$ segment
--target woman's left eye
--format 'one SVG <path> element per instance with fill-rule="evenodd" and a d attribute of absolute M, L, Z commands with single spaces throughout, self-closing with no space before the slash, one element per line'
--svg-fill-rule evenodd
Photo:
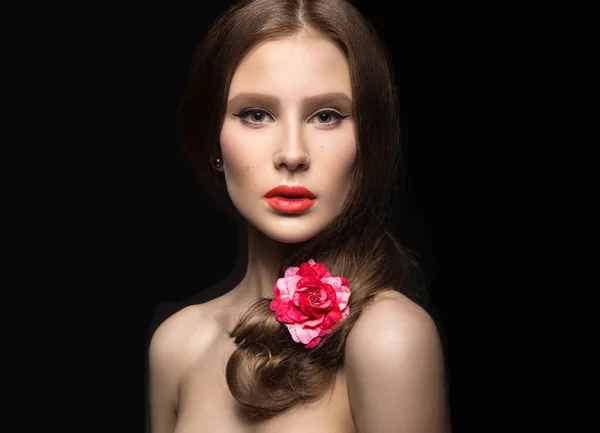
<path fill-rule="evenodd" d="M 324 110 L 317 113 L 313 116 L 317 121 L 317 122 L 321 124 L 328 125 L 336 123 L 348 116 L 344 116 L 337 112 L 332 110 Z"/>
<path fill-rule="evenodd" d="M 269 113 L 262 109 L 247 109 L 238 114 L 233 115 L 237 117 L 248 123 L 257 124 L 263 123 L 268 116 L 272 121 L 272 117 Z"/>

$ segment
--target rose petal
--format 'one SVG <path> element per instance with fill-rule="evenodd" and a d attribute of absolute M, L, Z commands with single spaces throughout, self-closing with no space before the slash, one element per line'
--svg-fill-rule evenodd
<path fill-rule="evenodd" d="M 276 312 L 280 303 L 280 299 L 277 295 L 276 297 L 272 299 L 270 304 L 269 306 L 270 310 Z"/>
<path fill-rule="evenodd" d="M 314 318 L 321 317 L 328 312 L 331 307 L 331 303 L 329 302 L 324 303 L 322 306 L 317 306 L 312 304 L 309 298 L 310 294 L 307 292 L 296 292 L 294 300 L 292 302 L 305 314 L 310 317 Z"/>
<path fill-rule="evenodd" d="M 320 287 L 311 287 L 304 290 L 295 292 L 292 301 L 301 311 L 310 316 L 317 317 L 327 312 L 335 305 L 337 305 L 336 298 L 336 293 L 330 285 L 318 281 Z M 312 302 L 317 299 L 320 302 Z"/>
<path fill-rule="evenodd" d="M 279 290 L 281 298 L 292 298 L 293 294 L 296 289 L 297 282 L 303 278 L 295 275 L 283 278 L 279 278 L 277 281 L 277 286 Z"/>
<path fill-rule="evenodd" d="M 340 283 L 342 282 L 340 277 L 334 276 L 330 276 L 328 277 L 324 277 L 320 280 L 324 283 L 331 285 L 336 291 L 340 290 L 342 284 Z"/>
<path fill-rule="evenodd" d="M 312 269 L 316 274 L 319 279 L 321 279 L 325 277 L 330 277 L 331 275 L 327 268 L 322 264 L 321 263 L 317 263 L 312 266 Z"/>
<path fill-rule="evenodd" d="M 340 311 L 336 308 L 328 312 L 323 321 L 321 325 L 321 328 L 325 329 L 330 327 L 341 320 L 343 316 L 342 315 Z"/>
<path fill-rule="evenodd" d="M 349 299 L 351 293 L 349 288 L 343 285 L 344 278 L 338 277 L 330 277 L 328 278 L 323 278 L 322 281 L 326 282 L 332 286 L 336 292 L 337 303 L 341 310 L 347 306 Z"/>
<path fill-rule="evenodd" d="M 305 328 L 298 324 L 286 324 L 286 326 L 292 335 L 292 338 L 294 338 L 294 341 L 299 342 L 306 344 L 318 336 L 320 331 L 319 328 Z M 294 337 L 294 333 L 297 338 L 297 341 Z"/>
<path fill-rule="evenodd" d="M 342 286 L 341 288 L 341 292 L 337 292 L 338 300 L 338 305 L 341 311 L 347 307 L 351 293 L 350 289 L 346 286 Z"/>
<path fill-rule="evenodd" d="M 330 285 L 334 291 L 334 296 L 331 297 L 334 299 L 335 304 L 339 304 L 340 302 L 343 298 L 342 293 L 341 278 L 339 277 L 329 277 L 327 278 L 323 278 L 322 281 Z"/>
<path fill-rule="evenodd" d="M 305 347 L 310 349 L 311 348 L 315 347 L 320 343 L 321 339 L 321 337 L 316 337 L 307 344 L 306 343 Z"/>
<path fill-rule="evenodd" d="M 319 333 L 319 337 L 324 336 L 332 333 L 334 329 L 335 328 L 331 327 L 326 329 L 321 329 Z"/>
<path fill-rule="evenodd" d="M 310 311 L 310 306 L 308 301 L 306 292 L 302 291 L 296 291 L 292 300 L 293 304 L 301 311 L 305 314 L 310 315 L 312 318 L 312 315 Z"/>
<path fill-rule="evenodd" d="M 303 323 L 307 320 L 312 318 L 304 314 L 295 308 L 291 300 L 287 299 L 279 299 L 275 306 L 276 308 L 276 319 L 283 323 Z"/>
<path fill-rule="evenodd" d="M 284 273 L 284 277 L 288 277 L 291 276 L 296 275 L 297 272 L 299 268 L 297 267 L 288 267 L 285 271 Z"/>
<path fill-rule="evenodd" d="M 308 263 L 303 263 L 300 267 L 296 275 L 300 275 L 304 277 L 310 277 L 317 278 L 316 274 L 312 268 Z"/>
<path fill-rule="evenodd" d="M 302 322 L 302 326 L 306 328 L 315 328 L 320 326 L 323 321 L 325 317 L 325 313 L 319 317 L 313 319 L 309 319 Z"/>
<path fill-rule="evenodd" d="M 286 323 L 303 323 L 307 320 L 311 319 L 312 317 L 303 313 L 303 312 L 294 307 L 292 303 L 290 302 L 288 307 L 285 313 Z"/>
<path fill-rule="evenodd" d="M 322 287 L 324 283 L 319 279 L 314 277 L 303 277 L 299 280 L 297 281 L 296 286 L 296 290 L 305 290 L 308 288 L 317 288 Z"/>
<path fill-rule="evenodd" d="M 289 299 L 284 299 L 278 298 L 278 300 L 274 306 L 276 309 L 275 311 L 276 315 L 276 319 L 279 321 L 287 321 L 287 313 L 289 309 L 289 305 L 290 301 Z"/>
<path fill-rule="evenodd" d="M 300 343 L 300 340 L 296 332 L 296 328 L 295 325 L 289 324 L 285 324 L 292 338 L 295 342 Z"/>

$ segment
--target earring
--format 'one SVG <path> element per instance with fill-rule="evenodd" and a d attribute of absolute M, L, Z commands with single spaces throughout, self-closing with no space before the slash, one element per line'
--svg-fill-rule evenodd
<path fill-rule="evenodd" d="M 214 169 L 219 170 L 223 167 L 223 162 L 221 157 L 217 157 L 213 159 L 213 164 L 212 164 Z"/>

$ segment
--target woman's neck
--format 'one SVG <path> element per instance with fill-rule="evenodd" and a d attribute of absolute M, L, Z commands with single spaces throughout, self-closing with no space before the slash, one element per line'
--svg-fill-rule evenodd
<path fill-rule="evenodd" d="M 249 224 L 246 231 L 247 237 L 247 265 L 245 275 L 239 284 L 230 292 L 234 297 L 236 303 L 240 303 L 245 305 L 249 305 L 260 298 L 272 298 L 274 295 L 273 287 L 279 277 L 279 272 L 282 260 L 294 251 L 298 246 L 294 244 L 286 244 L 274 241 L 263 234 Z"/>

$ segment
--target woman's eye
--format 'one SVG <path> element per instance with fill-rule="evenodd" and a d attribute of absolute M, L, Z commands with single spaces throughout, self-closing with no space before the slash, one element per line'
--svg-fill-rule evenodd
<path fill-rule="evenodd" d="M 260 109 L 249 109 L 245 110 L 238 114 L 235 114 L 235 116 L 240 118 L 245 121 L 251 123 L 263 123 L 267 117 L 273 118 L 265 111 Z"/>
<path fill-rule="evenodd" d="M 311 118 L 316 120 L 317 124 L 327 128 L 331 128 L 335 127 L 338 123 L 350 115 L 343 115 L 333 110 L 324 110 L 317 113 Z"/>
<path fill-rule="evenodd" d="M 326 110 L 328 111 L 322 111 L 316 114 L 315 117 L 319 123 L 327 124 L 334 123 L 337 121 L 342 119 L 342 116 L 338 113 L 334 111 Z"/>

